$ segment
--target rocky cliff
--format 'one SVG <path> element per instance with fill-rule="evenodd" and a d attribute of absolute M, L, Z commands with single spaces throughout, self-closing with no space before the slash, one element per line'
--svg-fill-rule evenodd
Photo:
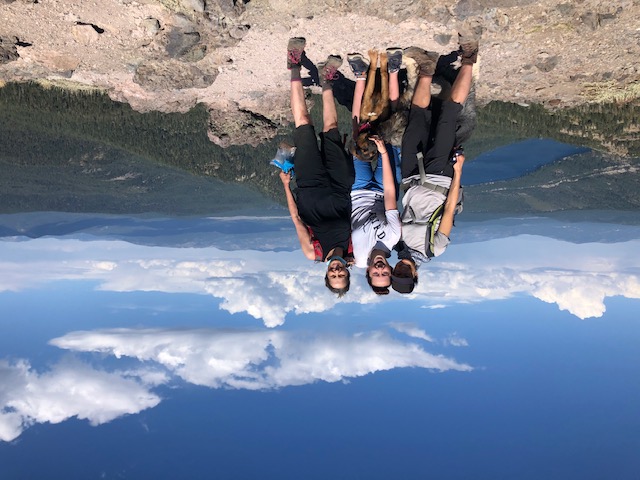
<path fill-rule="evenodd" d="M 472 16 L 480 19 L 484 27 L 476 89 L 478 103 L 501 100 L 519 103 L 541 103 L 553 109 L 601 100 L 626 101 L 640 97 L 640 0 L 578 0 L 561 3 L 551 0 L 460 0 L 456 3 L 439 0 L 179 0 L 0 0 L 0 82 L 37 80 L 75 88 L 97 88 L 140 111 L 184 112 L 201 102 L 209 108 L 210 139 L 223 146 L 246 143 L 254 145 L 271 137 L 290 120 L 288 104 L 289 82 L 284 53 L 289 36 L 306 36 L 308 57 L 317 62 L 332 54 L 386 47 L 415 45 L 444 53 L 455 49 L 459 23 Z M 341 69 L 349 77 L 348 66 Z"/>

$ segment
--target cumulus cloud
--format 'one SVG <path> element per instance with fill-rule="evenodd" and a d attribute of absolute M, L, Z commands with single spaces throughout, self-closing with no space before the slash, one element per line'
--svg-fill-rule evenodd
<path fill-rule="evenodd" d="M 95 369 L 87 365 L 73 361 L 63 362 L 53 366 L 49 371 L 40 373 L 34 370 L 28 362 L 24 360 L 11 363 L 0 359 L 0 440 L 10 441 L 18 437 L 24 429 L 35 423 L 59 423 L 72 417 L 88 420 L 91 425 L 99 425 L 126 414 L 133 414 L 154 406 L 160 402 L 160 398 L 135 378 L 128 378 L 119 373 L 112 373 Z"/>
<path fill-rule="evenodd" d="M 605 303 L 605 298 L 618 295 L 630 298 L 640 298 L 640 277 L 636 275 L 620 274 L 605 274 L 601 273 L 588 275 L 575 275 L 576 272 L 554 271 L 554 283 L 547 282 L 538 277 L 531 276 L 527 279 L 533 284 L 532 292 L 533 296 L 548 303 L 556 303 L 561 310 L 565 310 L 581 319 L 593 317 L 601 317 L 606 310 Z"/>
<path fill-rule="evenodd" d="M 396 368 L 411 367 L 437 371 L 471 371 L 472 367 L 448 357 L 429 353 L 419 344 L 400 340 L 381 330 L 351 334 L 312 334 L 269 329 L 260 331 L 202 329 L 187 330 L 165 329 L 112 329 L 92 331 L 76 331 L 50 341 L 52 345 L 70 351 L 91 353 L 139 360 L 133 366 L 127 361 L 128 369 L 112 371 L 98 369 L 76 360 L 67 359 L 52 366 L 45 371 L 37 371 L 25 360 L 10 362 L 0 359 L 0 441 L 13 441 L 28 427 L 37 423 L 58 423 L 73 417 L 86 420 L 92 425 L 100 425 L 127 414 L 134 414 L 157 405 L 162 400 L 152 389 L 161 385 L 169 385 L 176 377 L 193 384 L 215 388 L 265 390 L 309 384 L 317 381 L 336 382 Z M 397 328 L 424 339 L 429 337 L 417 328 L 398 324 Z"/>
<path fill-rule="evenodd" d="M 371 304 L 398 298 L 381 299 L 370 291 L 358 269 L 353 272 L 351 291 L 340 301 L 323 286 L 324 266 L 305 261 L 299 252 L 222 251 L 213 247 L 201 248 L 148 247 L 116 241 L 85 241 L 43 238 L 24 242 L 3 242 L 0 246 L 0 269 L 6 273 L 0 280 L 0 290 L 18 290 L 60 280 L 88 280 L 96 282 L 99 289 L 113 291 L 155 291 L 211 295 L 222 300 L 221 308 L 231 313 L 247 313 L 270 327 L 282 325 L 289 313 L 301 314 L 328 311 L 339 302 Z M 606 309 L 605 302 L 608 297 L 640 298 L 640 258 L 636 253 L 640 247 L 637 240 L 616 243 L 614 247 L 597 243 L 578 244 L 539 236 L 521 235 L 507 238 L 454 245 L 449 253 L 421 267 L 419 283 L 409 301 L 422 302 L 424 308 L 437 309 L 454 304 L 506 299 L 519 295 L 529 295 L 555 305 L 582 319 L 602 316 Z"/>
<path fill-rule="evenodd" d="M 100 241 L 84 242 L 73 239 L 43 238 L 26 242 L 0 242 L 0 268 L 8 274 L 0 278 L 0 290 L 18 290 L 63 280 L 95 281 L 99 290 L 122 292 L 135 291 L 159 291 L 169 293 L 189 293 L 209 295 L 222 299 L 221 308 L 232 313 L 244 312 L 264 322 L 265 326 L 274 327 L 284 323 L 286 315 L 291 312 L 298 314 L 325 311 L 332 308 L 339 300 L 324 287 L 324 265 L 312 263 L 304 259 L 299 251 L 289 252 L 223 251 L 213 247 L 193 248 L 148 247 L 117 241 Z M 361 285 L 354 281 L 348 299 L 342 301 L 365 303 L 378 300 L 361 278 Z"/>
<path fill-rule="evenodd" d="M 459 246 L 457 262 L 431 262 L 421 270 L 421 280 L 414 294 L 429 305 L 439 304 L 444 300 L 451 303 L 506 299 L 518 295 L 529 295 L 552 304 L 582 319 L 602 316 L 606 309 L 605 298 L 617 295 L 636 299 L 640 298 L 640 259 L 635 252 L 640 248 L 640 241 L 630 241 L 612 245 L 592 244 L 576 244 L 548 238 L 523 235 L 515 237 Z"/>
<path fill-rule="evenodd" d="M 335 299 L 326 294 L 322 272 L 317 271 L 304 274 L 300 272 L 291 273 L 281 272 L 272 272 L 264 274 L 247 275 L 231 279 L 211 278 L 207 280 L 205 288 L 209 293 L 224 300 L 220 307 L 232 313 L 245 312 L 257 319 L 261 319 L 267 327 L 275 327 L 283 324 L 286 316 L 289 312 L 300 313 L 321 312 L 331 309 L 336 303 Z"/>
<path fill-rule="evenodd" d="M 206 329 L 192 330 L 148 329 L 141 330 L 116 329 L 95 331 L 79 331 L 54 339 L 50 343 L 61 348 L 75 351 L 108 353 L 117 357 L 127 356 L 143 361 L 157 362 L 187 382 L 216 388 L 269 389 L 306 384 L 318 381 L 334 382 L 365 375 L 378 371 L 404 367 L 417 367 L 439 371 L 455 370 L 468 372 L 472 367 L 441 355 L 430 354 L 417 344 L 402 342 L 381 331 L 362 333 L 349 336 L 324 334 L 307 337 L 303 334 L 281 331 L 235 331 Z"/>

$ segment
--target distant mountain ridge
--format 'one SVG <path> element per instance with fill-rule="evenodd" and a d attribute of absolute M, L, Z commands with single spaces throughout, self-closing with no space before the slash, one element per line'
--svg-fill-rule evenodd
<path fill-rule="evenodd" d="M 200 248 L 213 247 L 224 250 L 296 251 L 299 247 L 289 216 L 271 217 L 175 217 L 142 215 L 109 215 L 46 212 L 0 215 L 0 239 L 15 240 L 47 237 L 74 238 L 81 240 L 116 240 L 141 245 L 151 246 Z M 640 213 L 584 212 L 571 211 L 548 216 L 532 215 L 482 216 L 467 214 L 456 223 L 456 243 L 471 243 L 522 235 L 542 236 L 578 244 L 587 243 L 617 243 L 640 239 Z"/>

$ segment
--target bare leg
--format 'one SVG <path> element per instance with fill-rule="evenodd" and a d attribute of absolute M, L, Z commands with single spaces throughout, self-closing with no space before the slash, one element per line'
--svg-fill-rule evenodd
<path fill-rule="evenodd" d="M 352 133 L 354 140 L 357 135 L 359 127 L 359 123 L 361 118 L 361 111 L 362 101 L 365 89 L 369 67 L 365 59 L 361 54 L 355 52 L 349 54 L 347 56 L 350 67 L 355 77 L 355 85 L 351 111 L 352 113 Z"/>
<path fill-rule="evenodd" d="M 353 135 L 354 139 L 357 136 L 360 119 L 360 111 L 362 102 L 362 98 L 365 90 L 366 82 L 366 76 L 361 79 L 356 79 L 355 85 L 354 94 L 352 105 L 352 121 Z"/>
<path fill-rule="evenodd" d="M 426 75 L 424 76 L 420 76 L 417 83 L 412 100 L 412 105 L 422 108 L 426 108 L 430 105 L 431 95 L 431 91 L 432 75 Z"/>
<path fill-rule="evenodd" d="M 401 67 L 403 54 L 402 49 L 395 47 L 391 47 L 386 50 L 388 66 L 389 82 L 389 100 L 392 112 L 396 112 L 399 98 L 399 83 L 398 74 Z"/>
<path fill-rule="evenodd" d="M 307 108 L 302 82 L 298 80 L 291 80 L 291 107 L 294 119 L 295 126 L 296 128 L 302 125 L 313 124 Z"/>
<path fill-rule="evenodd" d="M 334 128 L 337 128 L 338 124 L 338 120 L 337 111 L 335 103 L 333 91 L 330 87 L 322 91 L 323 111 L 323 131 L 325 133 Z"/>
<path fill-rule="evenodd" d="M 393 112 L 396 108 L 399 97 L 399 85 L 398 72 L 389 73 L 389 100 L 391 104 Z"/>
<path fill-rule="evenodd" d="M 452 86 L 450 97 L 452 101 L 461 104 L 465 102 L 470 92 L 472 81 L 472 76 L 473 64 L 468 64 L 466 65 L 462 65 L 458 73 L 457 77 Z"/>

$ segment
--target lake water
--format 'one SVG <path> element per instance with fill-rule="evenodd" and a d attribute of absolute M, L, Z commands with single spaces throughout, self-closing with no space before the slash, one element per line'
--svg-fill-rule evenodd
<path fill-rule="evenodd" d="M 464 185 L 472 185 L 490 182 L 513 179 L 530 173 L 545 165 L 569 156 L 589 151 L 588 148 L 571 145 L 544 138 L 539 139 L 529 139 L 497 148 L 488 152 L 483 153 L 464 166 Z"/>

